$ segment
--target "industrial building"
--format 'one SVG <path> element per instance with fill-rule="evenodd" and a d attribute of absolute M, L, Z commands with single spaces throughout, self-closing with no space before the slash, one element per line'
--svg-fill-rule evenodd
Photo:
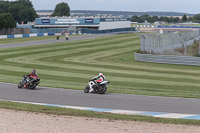
<path fill-rule="evenodd" d="M 127 28 L 131 26 L 131 23 L 129 18 L 93 18 L 78 18 L 68 17 L 52 18 L 46 17 L 48 18 L 38 18 L 36 19 L 34 27 L 37 28 L 63 28 L 76 27 L 77 29 L 84 28 L 89 28 L 103 30 L 112 29 L 123 28 Z"/>
<path fill-rule="evenodd" d="M 109 32 L 128 31 L 133 31 L 136 29 L 132 28 L 131 27 L 131 23 L 130 18 L 125 18 L 99 17 L 44 17 L 40 18 L 36 18 L 35 23 L 34 21 L 33 25 L 29 26 L 31 34 L 32 33 L 44 33 L 53 32 L 57 33 L 66 32 L 77 32 L 94 33 Z M 17 27 L 25 27 L 25 25 L 20 25 Z"/>

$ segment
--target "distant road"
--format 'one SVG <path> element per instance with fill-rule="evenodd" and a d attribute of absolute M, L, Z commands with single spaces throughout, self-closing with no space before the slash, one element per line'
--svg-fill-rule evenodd
<path fill-rule="evenodd" d="M 100 34 L 96 35 L 89 35 L 73 36 L 69 37 L 69 40 L 68 41 L 64 39 L 66 38 L 60 38 L 60 40 L 56 40 L 56 36 L 55 39 L 45 40 L 36 41 L 26 42 L 19 43 L 5 44 L 0 44 L 0 49 L 9 48 L 20 47 L 29 46 L 36 45 L 49 44 L 61 42 L 66 42 L 71 41 L 81 40 L 90 39 L 97 38 L 110 35 L 112 34 Z"/>

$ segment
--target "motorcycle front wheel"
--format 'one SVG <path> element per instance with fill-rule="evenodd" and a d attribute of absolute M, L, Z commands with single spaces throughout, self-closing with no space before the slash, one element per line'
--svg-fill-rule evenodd
<path fill-rule="evenodd" d="M 89 93 L 89 89 L 90 89 L 89 85 L 87 85 L 84 90 L 84 93 Z"/>
<path fill-rule="evenodd" d="M 22 86 L 22 82 L 19 82 L 18 87 L 20 89 L 21 89 L 23 85 Z"/>

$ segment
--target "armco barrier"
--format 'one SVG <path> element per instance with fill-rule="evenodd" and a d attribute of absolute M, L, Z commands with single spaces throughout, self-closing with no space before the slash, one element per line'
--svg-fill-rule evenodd
<path fill-rule="evenodd" d="M 124 28 L 112 29 L 103 30 L 93 29 L 81 29 L 81 32 L 85 34 L 100 34 L 111 33 L 124 32 L 128 32 L 133 31 L 131 32 L 135 31 L 135 28 L 133 27 L 126 27 L 128 28 Z"/>
<path fill-rule="evenodd" d="M 4 39 L 8 38 L 7 35 L 2 35 L 1 34 L 0 39 Z"/>
<path fill-rule="evenodd" d="M 15 35 L 15 38 L 22 38 L 24 36 L 21 34 L 17 34 L 19 35 Z"/>
<path fill-rule="evenodd" d="M 44 36 L 44 33 L 37 33 L 37 36 Z"/>
<path fill-rule="evenodd" d="M 30 34 L 23 34 L 23 37 L 30 37 Z"/>
<path fill-rule="evenodd" d="M 23 34 L 9 35 L 2 35 L 1 34 L 0 39 L 13 38 L 19 38 L 30 37 L 45 36 L 50 36 L 61 35 L 65 35 L 65 33 L 37 33 L 33 34 Z M 69 35 L 74 35 L 72 33 Z M 73 33 L 76 34 L 78 33 Z"/>
<path fill-rule="evenodd" d="M 171 64 L 175 64 L 188 65 L 200 66 L 200 57 L 185 56 L 181 56 L 167 55 L 161 55 L 147 54 L 135 53 L 135 60 L 145 62 L 161 63 Z"/>
<path fill-rule="evenodd" d="M 30 37 L 37 37 L 37 34 L 30 34 Z"/>
<path fill-rule="evenodd" d="M 15 38 L 15 36 L 13 35 L 7 35 L 7 38 Z"/>
<path fill-rule="evenodd" d="M 48 36 L 54 36 L 56 34 L 54 33 L 48 33 Z"/>

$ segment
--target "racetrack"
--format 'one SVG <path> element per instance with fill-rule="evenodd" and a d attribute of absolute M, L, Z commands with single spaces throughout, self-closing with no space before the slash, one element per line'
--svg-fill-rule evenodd
<path fill-rule="evenodd" d="M 138 49 L 139 40 L 137 36 L 131 34 L 127 35 L 120 35 L 89 40 L 63 43 L 54 43 L 58 40 L 52 40 L 31 42 L 16 44 L 8 44 L 0 46 L 3 49 L 0 53 L 0 81 L 8 81 L 16 84 L 26 72 L 30 72 L 32 67 L 35 67 L 38 71 L 42 86 L 55 86 L 61 88 L 80 89 L 84 89 L 89 79 L 96 75 L 99 71 L 103 72 L 111 83 L 108 87 L 108 92 L 116 92 L 136 94 L 171 96 L 194 97 L 199 97 L 199 68 L 190 66 L 180 66 L 149 63 L 140 63 L 133 60 L 134 50 Z M 128 95 L 124 94 L 108 93 L 104 95 L 90 94 L 84 94 L 82 90 L 69 90 L 40 87 L 37 90 L 17 89 L 17 85 L 0 83 L 0 99 L 8 100 L 32 102 L 75 106 L 114 109 L 141 111 L 164 112 L 171 113 L 200 114 L 200 99 L 191 99 L 164 97 L 144 96 Z M 91 38 L 88 36 L 82 36 L 82 39 Z M 37 46 L 24 47 L 31 45 L 42 45 L 35 47 Z M 91 37 L 100 37 L 98 36 L 92 35 Z M 23 47 L 21 48 L 10 48 L 12 47 Z M 65 42 L 67 40 L 59 40 Z M 81 39 L 79 36 L 77 39 Z"/>
<path fill-rule="evenodd" d="M 82 89 L 91 78 L 101 72 L 106 76 L 106 80 L 110 81 L 108 92 L 142 95 L 177 97 L 200 98 L 200 68 L 192 66 L 174 65 L 162 64 L 139 62 L 134 60 L 134 52 L 139 49 L 139 37 L 135 34 L 122 34 L 120 35 L 106 36 L 94 39 L 81 40 L 77 41 L 67 41 L 56 43 L 53 42 L 57 40 L 42 42 L 30 42 L 34 45 L 39 44 L 35 46 L 17 47 L 15 46 L 21 46 L 21 43 L 13 45 L 16 48 L 0 49 L 0 81 L 14 83 L 18 83 L 21 78 L 24 74 L 30 73 L 31 69 L 35 68 L 39 76 L 42 80 L 40 85 L 43 86 L 71 89 Z M 99 35 L 92 35 L 93 37 Z M 38 45 L 40 44 L 45 44 L 46 45 Z M 8 44 L 6 45 L 10 46 L 12 45 Z"/>
<path fill-rule="evenodd" d="M 103 95 L 95 94 L 86 94 L 81 90 L 72 90 L 55 88 L 39 87 L 35 90 L 23 89 L 18 89 L 16 84 L 12 84 L 0 83 L 0 99 L 18 101 L 24 101 L 29 102 L 42 103 L 73 106 L 87 107 L 98 108 L 114 109 L 129 110 L 136 111 L 165 112 L 170 113 L 193 114 L 200 114 L 200 99 L 192 99 L 176 98 L 166 97 L 146 96 L 128 95 L 124 94 L 108 93 Z"/>

